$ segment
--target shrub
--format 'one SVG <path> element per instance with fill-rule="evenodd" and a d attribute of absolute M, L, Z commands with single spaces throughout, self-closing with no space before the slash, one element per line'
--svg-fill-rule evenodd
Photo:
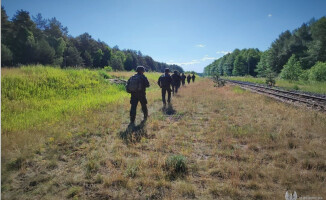
<path fill-rule="evenodd" d="M 101 78 L 102 77 L 105 79 L 109 79 L 110 77 L 107 73 L 106 71 L 102 70 L 101 70 L 98 72 Z"/>
<path fill-rule="evenodd" d="M 106 72 L 112 72 L 113 70 L 114 69 L 110 66 L 105 66 L 104 69 Z"/>
<path fill-rule="evenodd" d="M 299 77 L 300 80 L 304 81 L 308 81 L 309 79 L 310 70 L 303 70 L 303 71 Z"/>
<path fill-rule="evenodd" d="M 308 71 L 310 71 L 309 76 L 309 80 L 314 81 L 326 81 L 326 62 L 318 62 Z"/>
<path fill-rule="evenodd" d="M 275 73 L 270 69 L 272 68 L 267 68 L 265 72 L 265 75 L 266 79 L 265 83 L 270 86 L 274 86 L 276 82 L 275 79 L 275 75 L 276 77 Z"/>
<path fill-rule="evenodd" d="M 166 159 L 164 167 L 168 174 L 168 177 L 173 180 L 179 177 L 180 177 L 184 176 L 187 172 L 187 161 L 185 157 L 181 155 L 172 155 Z"/>

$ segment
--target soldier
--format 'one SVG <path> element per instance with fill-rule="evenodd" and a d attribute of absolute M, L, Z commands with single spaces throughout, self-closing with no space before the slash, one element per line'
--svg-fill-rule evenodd
<path fill-rule="evenodd" d="M 134 124 L 136 116 L 136 112 L 138 103 L 139 101 L 141 103 L 142 109 L 144 116 L 144 121 L 146 121 L 148 116 L 147 102 L 146 95 L 146 88 L 150 86 L 147 77 L 144 75 L 145 69 L 143 66 L 138 66 L 136 69 L 137 73 L 128 80 L 126 88 L 127 92 L 131 93 L 131 97 L 130 102 L 131 106 L 130 113 L 130 124 Z"/>
<path fill-rule="evenodd" d="M 171 87 L 172 79 L 169 73 L 169 69 L 167 67 L 165 70 L 165 74 L 161 75 L 158 80 L 158 84 L 162 90 L 162 96 L 163 106 L 166 106 L 166 97 L 165 99 L 166 91 L 168 94 L 168 98 L 167 102 L 170 103 L 171 101 Z"/>
<path fill-rule="evenodd" d="M 191 75 L 189 74 L 188 73 L 187 80 L 188 84 L 190 84 L 191 79 Z"/>
<path fill-rule="evenodd" d="M 195 82 L 195 79 L 196 77 L 194 73 L 192 76 L 192 82 Z"/>
<path fill-rule="evenodd" d="M 185 81 L 186 77 L 184 73 L 183 72 L 181 78 L 182 82 L 182 86 L 186 85 L 185 84 Z"/>
<path fill-rule="evenodd" d="M 178 75 L 178 71 L 175 70 L 173 75 L 171 76 L 172 80 L 172 90 L 173 94 L 178 92 L 178 88 L 180 87 L 181 78 L 179 74 Z"/>

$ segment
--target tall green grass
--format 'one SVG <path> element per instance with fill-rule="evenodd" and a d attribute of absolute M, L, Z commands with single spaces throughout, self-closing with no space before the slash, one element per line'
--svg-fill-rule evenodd
<path fill-rule="evenodd" d="M 83 69 L 65 69 L 55 68 L 48 66 L 27 66 L 25 67 L 10 69 L 2 68 L 1 83 L 2 87 L 1 94 L 2 105 L 1 109 L 2 119 L 2 131 L 17 131 L 40 126 L 45 122 L 50 123 L 54 123 L 61 120 L 73 114 L 82 114 L 86 109 L 98 108 L 104 105 L 121 100 L 121 99 L 130 96 L 126 93 L 123 85 L 111 85 L 103 76 L 103 71 Z M 159 74 L 152 74 L 153 78 L 158 78 Z"/>
<path fill-rule="evenodd" d="M 300 81 L 293 81 L 291 82 L 286 80 L 280 79 L 276 79 L 276 86 L 285 88 L 289 90 L 297 90 L 322 94 L 326 94 L 326 82 L 316 82 L 308 81 L 310 82 Z M 265 78 L 257 78 L 245 76 L 246 77 L 222 77 L 226 79 L 233 80 L 243 81 L 261 84 L 265 84 Z"/>

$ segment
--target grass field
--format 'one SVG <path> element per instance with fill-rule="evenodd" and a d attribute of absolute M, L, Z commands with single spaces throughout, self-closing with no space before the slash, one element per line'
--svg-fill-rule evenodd
<path fill-rule="evenodd" d="M 130 103 L 128 98 L 123 98 L 105 105 L 88 109 L 81 115 L 77 114 L 38 129 L 23 130 L 19 132 L 37 140 L 42 133 L 47 136 L 36 149 L 19 147 L 13 148 L 9 143 L 19 143 L 18 131 L 15 137 L 2 137 L 2 143 L 8 144 L 6 149 L 2 148 L 2 199 L 283 199 L 286 191 L 296 191 L 300 196 L 326 197 L 326 161 L 325 142 L 326 114 L 281 103 L 272 99 L 231 86 L 216 88 L 211 80 L 203 79 L 182 88 L 172 101 L 172 105 L 163 110 L 159 89 L 152 89 L 148 94 L 149 121 L 142 123 L 142 115 L 138 107 L 136 125 L 132 130 L 128 128 Z M 127 77 L 131 74 L 117 72 L 109 75 Z M 153 87 L 156 81 L 153 74 Z"/>
<path fill-rule="evenodd" d="M 276 86 L 285 88 L 289 90 L 298 90 L 302 91 L 315 93 L 322 94 L 326 94 L 326 82 L 311 82 L 297 81 L 293 81 L 291 82 L 286 80 L 280 79 L 276 79 Z M 232 80 L 244 81 L 249 82 L 261 84 L 265 84 L 265 78 L 242 77 L 241 77 L 222 77 L 224 78 Z"/>
<path fill-rule="evenodd" d="M 66 123 L 67 125 L 72 118 L 85 115 L 91 110 L 99 110 L 109 105 L 114 105 L 130 96 L 125 90 L 124 85 L 112 85 L 104 78 L 116 78 L 127 79 L 134 74 L 134 72 L 126 73 L 110 72 L 109 74 L 103 71 L 82 69 L 69 69 L 63 70 L 58 68 L 39 66 L 28 66 L 19 68 L 2 68 L 1 87 L 1 100 L 2 104 L 1 108 L 2 122 L 1 130 L 2 132 L 2 161 L 5 163 L 9 160 L 26 157 L 41 144 L 52 138 L 60 137 L 67 134 L 66 132 L 59 132 L 53 133 L 51 130 L 59 124 Z M 147 75 L 152 85 L 152 89 L 157 90 L 156 81 L 160 73 L 151 73 Z"/>

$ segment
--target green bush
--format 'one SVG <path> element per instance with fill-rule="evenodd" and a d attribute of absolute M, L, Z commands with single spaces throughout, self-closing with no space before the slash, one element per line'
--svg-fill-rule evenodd
<path fill-rule="evenodd" d="M 110 77 L 107 73 L 106 71 L 102 70 L 101 70 L 97 73 L 99 73 L 99 75 L 105 79 L 109 79 Z"/>
<path fill-rule="evenodd" d="M 114 69 L 110 66 L 105 66 L 104 69 L 106 72 L 112 72 L 113 70 Z"/>
<path fill-rule="evenodd" d="M 308 71 L 310 71 L 309 76 L 309 80 L 314 81 L 326 81 L 326 62 L 318 62 Z"/>
<path fill-rule="evenodd" d="M 187 167 L 187 161 L 185 157 L 181 155 L 172 155 L 166 159 L 164 167 L 167 172 L 168 178 L 172 179 L 173 180 L 179 177 L 183 177 L 187 172 L 188 168 Z"/>
<path fill-rule="evenodd" d="M 294 54 L 289 59 L 286 65 L 285 64 L 280 74 L 280 76 L 281 78 L 286 80 L 295 81 L 299 80 L 299 78 L 302 73 L 302 68 L 300 62 L 297 61 Z"/>
<path fill-rule="evenodd" d="M 308 81 L 309 79 L 310 70 L 303 70 L 303 71 L 299 77 L 300 80 L 304 81 Z"/>

